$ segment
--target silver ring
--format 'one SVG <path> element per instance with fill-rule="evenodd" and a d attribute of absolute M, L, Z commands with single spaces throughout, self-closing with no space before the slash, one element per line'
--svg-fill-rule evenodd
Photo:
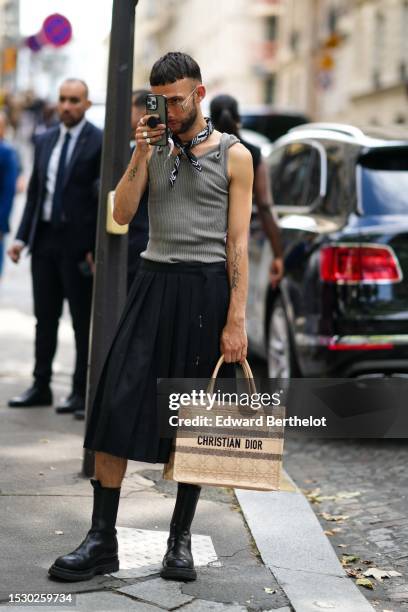
<path fill-rule="evenodd" d="M 143 131 L 143 133 L 142 134 L 144 138 L 147 138 L 148 134 L 148 132 L 147 131 Z"/>
<path fill-rule="evenodd" d="M 150 144 L 151 139 L 148 137 L 146 139 L 146 143 L 149 144 Z"/>

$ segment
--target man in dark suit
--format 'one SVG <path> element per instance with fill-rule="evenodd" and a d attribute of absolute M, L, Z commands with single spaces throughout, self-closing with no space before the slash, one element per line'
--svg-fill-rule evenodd
<path fill-rule="evenodd" d="M 85 119 L 85 112 L 90 106 L 87 84 L 77 79 L 68 79 L 62 85 L 59 93 L 58 112 L 61 123 L 36 139 L 33 169 L 28 189 L 26 206 L 14 243 L 7 253 L 16 264 L 23 248 L 27 247 L 32 254 L 31 264 L 34 305 L 34 313 L 36 318 L 34 384 L 20 396 L 12 398 L 9 402 L 10 407 L 46 406 L 52 404 L 53 399 L 50 384 L 52 373 L 52 364 L 56 349 L 58 326 L 64 299 L 68 300 L 74 330 L 76 347 L 76 362 L 71 395 L 57 409 L 57 413 L 70 413 L 84 409 L 88 352 L 89 330 L 92 294 L 93 255 L 95 243 L 102 136 L 102 132 Z"/>

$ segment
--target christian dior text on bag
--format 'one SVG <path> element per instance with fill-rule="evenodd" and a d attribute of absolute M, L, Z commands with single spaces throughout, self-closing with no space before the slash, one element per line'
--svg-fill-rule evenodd
<path fill-rule="evenodd" d="M 202 485 L 218 486 L 269 491 L 279 489 L 280 476 L 282 460 L 284 426 L 268 426 L 264 417 L 262 423 L 231 427 L 207 426 L 184 426 L 184 419 L 191 419 L 200 415 L 211 415 L 212 423 L 219 415 L 223 420 L 230 415 L 238 423 L 237 418 L 260 416 L 251 407 L 221 403 L 216 401 L 209 412 L 208 406 L 190 403 L 179 408 L 178 413 L 180 424 L 177 431 L 169 461 L 164 468 L 163 475 L 165 479 Z M 257 393 L 251 369 L 247 361 L 242 364 L 243 373 L 248 383 L 251 395 Z M 225 359 L 221 356 L 215 367 L 206 392 L 213 394 L 219 369 Z M 284 419 L 284 407 L 277 406 L 273 408 L 274 419 Z"/>

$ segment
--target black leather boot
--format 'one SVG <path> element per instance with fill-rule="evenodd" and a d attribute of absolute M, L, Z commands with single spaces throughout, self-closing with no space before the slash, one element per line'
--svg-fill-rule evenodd
<path fill-rule="evenodd" d="M 176 502 L 170 526 L 170 532 L 167 544 L 167 551 L 164 557 L 160 574 L 161 578 L 184 581 L 190 581 L 195 580 L 197 576 L 194 565 L 191 549 L 191 535 L 190 530 L 201 490 L 201 486 L 183 483 L 179 483 Z"/>
<path fill-rule="evenodd" d="M 84 540 L 74 551 L 66 555 L 59 557 L 49 569 L 50 576 L 72 582 L 89 580 L 96 575 L 114 572 L 119 570 L 118 547 L 115 527 L 120 495 L 120 488 L 105 488 L 96 480 L 90 480 L 94 490 L 94 502 L 91 528 Z"/>

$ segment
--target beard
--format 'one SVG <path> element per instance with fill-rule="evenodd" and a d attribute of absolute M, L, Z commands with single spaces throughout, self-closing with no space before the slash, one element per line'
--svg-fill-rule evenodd
<path fill-rule="evenodd" d="M 180 121 L 180 127 L 175 131 L 175 135 L 179 135 L 189 131 L 195 122 L 197 118 L 197 110 L 195 106 L 196 105 L 194 105 L 190 113 L 184 120 Z"/>

